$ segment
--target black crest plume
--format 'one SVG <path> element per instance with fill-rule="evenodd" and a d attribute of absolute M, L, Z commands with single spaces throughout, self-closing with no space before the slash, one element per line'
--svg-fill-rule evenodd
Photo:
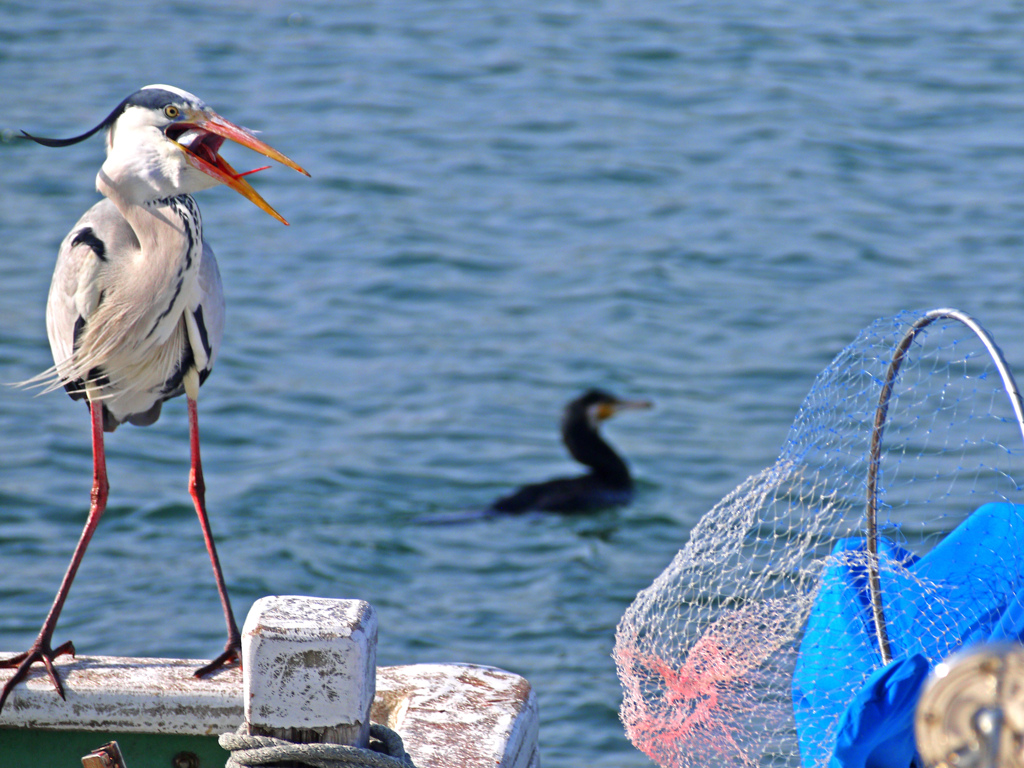
<path fill-rule="evenodd" d="M 84 141 L 102 129 L 108 127 L 122 114 L 131 96 L 123 101 L 98 125 L 81 135 L 65 139 L 57 139 L 34 136 L 23 130 L 21 132 L 21 138 L 29 139 L 44 146 L 53 147 L 66 147 Z"/>

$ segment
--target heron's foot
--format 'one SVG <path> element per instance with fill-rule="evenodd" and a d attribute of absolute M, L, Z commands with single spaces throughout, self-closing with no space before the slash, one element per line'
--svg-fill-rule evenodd
<path fill-rule="evenodd" d="M 5 684 L 0 695 L 0 711 L 14 687 L 27 677 L 30 667 L 37 662 L 42 662 L 46 668 L 50 679 L 61 698 L 66 699 L 64 688 L 59 676 L 53 664 L 53 660 L 62 655 L 70 654 L 74 658 L 75 652 L 73 644 L 69 641 L 55 649 L 51 649 L 49 637 L 40 636 L 28 651 L 0 661 L 0 668 L 16 668 L 15 672 Z"/>
<path fill-rule="evenodd" d="M 223 667 L 235 662 L 241 663 L 241 643 L 238 635 L 229 636 L 229 637 L 223 653 L 208 664 L 198 669 L 194 672 L 194 676 L 198 678 L 204 677 Z"/>

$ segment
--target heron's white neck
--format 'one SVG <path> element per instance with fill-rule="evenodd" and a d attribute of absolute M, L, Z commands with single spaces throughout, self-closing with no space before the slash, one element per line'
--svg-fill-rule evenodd
<path fill-rule="evenodd" d="M 198 207 L 191 195 L 179 194 L 159 199 L 151 199 L 136 203 L 126 198 L 119 187 L 107 184 L 102 170 L 97 179 L 97 187 L 117 208 L 134 233 L 139 249 L 131 249 L 131 256 L 118 265 L 123 280 L 142 295 L 154 297 L 154 305 L 140 310 L 139 322 L 152 328 L 146 338 L 158 343 L 169 337 L 178 322 L 184 305 L 195 294 L 203 248 L 202 218 Z"/>
<path fill-rule="evenodd" d="M 141 249 L 140 256 L 147 261 L 169 259 L 173 261 L 185 256 L 184 252 L 202 241 L 202 224 L 196 204 L 187 195 L 139 195 L 138 185 L 117 185 L 101 170 L 97 177 L 97 190 L 113 202 L 135 233 Z M 192 205 L 185 207 L 171 204 L 172 199 L 188 197 Z M 197 221 L 193 222 L 186 220 L 191 211 L 195 211 Z M 198 233 L 198 238 L 189 237 Z"/>

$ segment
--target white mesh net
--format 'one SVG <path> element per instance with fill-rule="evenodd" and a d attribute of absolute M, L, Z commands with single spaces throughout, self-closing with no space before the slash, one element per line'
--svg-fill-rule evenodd
<path fill-rule="evenodd" d="M 1018 630 L 1002 626 L 1021 589 L 1024 525 L 1024 493 L 1019 397 L 1010 375 L 988 349 L 984 332 L 956 310 L 905 313 L 872 324 L 816 378 L 776 463 L 745 481 L 704 516 L 672 563 L 629 607 L 618 628 L 614 654 L 624 692 L 621 715 L 631 742 L 661 766 L 825 766 L 832 757 L 843 714 L 868 679 L 884 667 L 878 626 L 885 630 L 893 660 L 923 659 L 932 666 L 969 641 Z M 867 516 L 872 434 L 880 398 L 896 348 L 904 338 L 910 342 L 895 378 L 881 437 L 877 479 L 877 556 L 870 552 Z M 875 623 L 869 582 L 876 571 L 882 622 Z"/>

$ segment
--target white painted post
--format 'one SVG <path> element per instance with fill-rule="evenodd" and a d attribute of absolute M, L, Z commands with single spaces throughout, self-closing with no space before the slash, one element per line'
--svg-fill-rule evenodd
<path fill-rule="evenodd" d="M 250 735 L 272 736 L 302 743 L 335 743 L 366 747 L 369 739 L 370 710 L 375 694 L 377 625 L 376 613 L 369 602 L 293 596 L 269 596 L 255 602 L 246 619 L 242 637 L 244 716 Z"/>

